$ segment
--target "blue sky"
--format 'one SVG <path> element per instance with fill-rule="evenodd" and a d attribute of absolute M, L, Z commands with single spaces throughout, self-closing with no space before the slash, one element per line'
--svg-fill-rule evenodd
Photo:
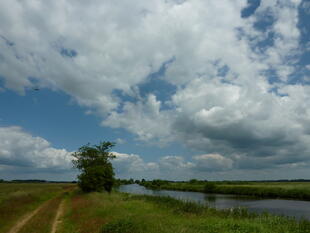
<path fill-rule="evenodd" d="M 145 161 L 150 161 L 157 160 L 157 156 L 163 156 L 168 154 L 181 153 L 185 155 L 190 154 L 189 150 L 183 147 L 179 144 L 173 143 L 163 146 L 159 146 L 146 143 L 142 143 L 135 139 L 135 135 L 121 128 L 114 129 L 109 127 L 100 126 L 101 120 L 99 116 L 91 114 L 87 114 L 87 109 L 77 105 L 74 100 L 64 93 L 43 89 L 35 90 L 30 88 L 23 96 L 9 90 L 0 93 L 0 103 L 2 107 L 1 116 L 1 127 L 13 126 L 20 126 L 27 132 L 32 135 L 38 136 L 43 138 L 50 142 L 55 148 L 64 148 L 70 151 L 74 151 L 87 143 L 96 144 L 102 141 L 108 141 L 115 142 L 117 147 L 113 148 L 122 154 L 128 152 L 136 154 L 143 154 Z M 145 90 L 152 88 L 145 85 Z"/>
<path fill-rule="evenodd" d="M 281 2 L 264 0 L 208 1 L 197 0 L 193 1 L 121 1 L 118 5 L 109 0 L 86 3 L 63 1 L 59 4 L 40 1 L 32 2 L 4 0 L 0 4 L 0 178 L 9 179 L 32 178 L 59 180 L 73 180 L 77 174 L 71 167 L 70 154 L 86 143 L 96 144 L 101 141 L 114 141 L 116 158 L 113 162 L 118 178 L 158 178 L 179 180 L 192 178 L 218 180 L 229 179 L 280 179 L 310 178 L 310 173 L 307 168 L 310 163 L 310 114 L 309 110 L 310 87 L 310 0 L 286 0 Z"/>

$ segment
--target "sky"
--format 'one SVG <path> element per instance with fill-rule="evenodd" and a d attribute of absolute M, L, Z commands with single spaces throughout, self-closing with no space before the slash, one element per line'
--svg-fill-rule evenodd
<path fill-rule="evenodd" d="M 0 179 L 27 179 L 76 180 L 77 171 L 72 168 L 72 153 L 85 144 L 97 144 L 101 141 L 111 141 L 117 143 L 112 151 L 117 157 L 112 161 L 117 178 L 187 180 L 193 178 L 207 180 L 310 179 L 310 0 L 121 0 L 116 2 L 112 0 L 73 1 L 69 0 L 50 1 L 36 0 L 1 0 L 0 5 Z"/>

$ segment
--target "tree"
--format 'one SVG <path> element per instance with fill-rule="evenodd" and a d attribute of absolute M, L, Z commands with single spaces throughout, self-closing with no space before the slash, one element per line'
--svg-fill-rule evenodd
<path fill-rule="evenodd" d="M 114 183 L 114 173 L 112 165 L 109 159 L 113 159 L 115 157 L 110 151 L 115 144 L 111 142 L 102 142 L 98 145 L 92 146 L 89 144 L 80 147 L 78 151 L 72 154 L 74 158 L 72 161 L 75 168 L 80 169 L 81 173 L 78 177 L 78 185 L 84 192 L 101 191 L 105 190 L 110 192 Z"/>

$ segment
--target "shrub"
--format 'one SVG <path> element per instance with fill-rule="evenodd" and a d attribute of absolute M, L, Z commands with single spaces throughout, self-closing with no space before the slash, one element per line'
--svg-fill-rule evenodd
<path fill-rule="evenodd" d="M 204 187 L 204 192 L 209 193 L 207 192 L 211 193 L 214 192 L 216 188 L 216 184 L 212 182 L 206 182 L 205 186 Z"/>

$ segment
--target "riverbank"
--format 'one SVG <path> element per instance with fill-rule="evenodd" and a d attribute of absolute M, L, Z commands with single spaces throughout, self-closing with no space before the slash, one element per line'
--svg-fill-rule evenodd
<path fill-rule="evenodd" d="M 148 188 L 155 189 L 164 189 L 169 190 L 188 191 L 199 192 L 212 193 L 225 194 L 246 195 L 263 198 L 281 198 L 310 201 L 310 182 L 235 182 L 205 182 L 201 181 L 193 182 L 174 182 L 158 181 L 154 183 L 153 181 L 147 181 L 140 184 Z"/>
<path fill-rule="evenodd" d="M 7 232 L 22 221 L 25 216 L 33 216 L 23 224 L 18 232 L 42 232 L 51 233 L 54 225 L 57 233 L 156 233 L 168 233 L 175 232 L 192 233 L 213 232 L 222 233 L 227 232 L 254 233 L 310 233 L 310 222 L 305 220 L 297 221 L 292 218 L 279 217 L 268 214 L 259 215 L 250 213 L 244 209 L 217 210 L 193 203 L 184 202 L 168 197 L 160 197 L 120 193 L 115 191 L 111 193 L 82 193 L 73 185 L 55 184 L 51 185 L 39 184 L 16 184 L 0 186 L 0 202 L 1 224 L 0 232 Z"/>
<path fill-rule="evenodd" d="M 247 232 L 268 233 L 284 233 L 282 232 L 306 233 L 310 233 L 310 222 L 306 221 L 302 221 L 298 222 L 292 219 L 265 214 L 261 215 L 250 214 L 244 209 L 240 209 L 219 211 L 196 204 L 183 202 L 169 197 L 159 197 L 139 195 L 133 195 L 115 192 L 111 194 L 103 193 L 93 193 L 85 194 L 78 192 L 74 192 L 66 201 L 66 210 L 59 232 L 66 233 L 72 232 L 87 233 L 91 232 L 112 233 L 161 233 L 182 232 L 187 233 L 210 232 L 236 232 L 243 233 Z"/>

